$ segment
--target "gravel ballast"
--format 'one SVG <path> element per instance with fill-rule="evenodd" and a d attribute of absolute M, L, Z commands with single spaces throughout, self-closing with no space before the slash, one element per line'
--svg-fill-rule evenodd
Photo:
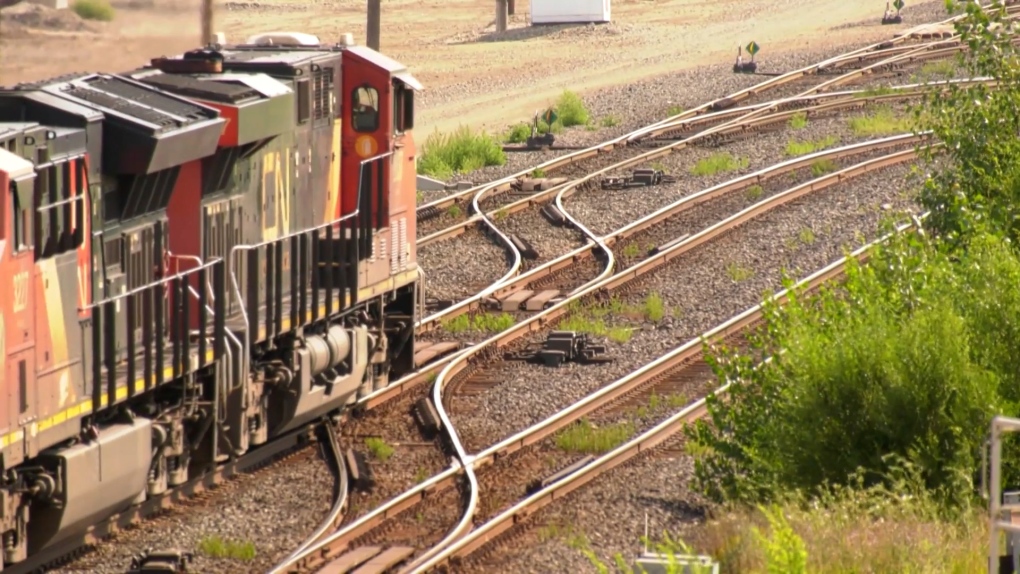
<path fill-rule="evenodd" d="M 254 474 L 243 475 L 210 494 L 208 499 L 180 503 L 166 515 L 143 523 L 140 527 L 123 532 L 110 541 L 55 572 L 60 573 L 121 574 L 127 571 L 132 557 L 148 549 L 159 550 L 177 549 L 194 552 L 195 560 L 188 571 L 229 574 L 265 572 L 296 548 L 326 516 L 332 504 L 333 476 L 315 446 Z M 255 557 L 249 560 L 210 557 L 201 550 L 203 543 L 208 544 L 217 537 L 227 543 L 252 544 Z"/>
<path fill-rule="evenodd" d="M 657 323 L 626 318 L 614 324 L 639 328 L 627 344 L 610 343 L 611 352 L 621 358 L 643 352 L 656 357 L 759 302 L 765 290 L 779 288 L 783 270 L 799 278 L 841 257 L 843 247 L 857 247 L 877 236 L 877 223 L 886 211 L 877 206 L 890 202 L 892 209 L 909 209 L 913 204 L 901 191 L 910 168 L 909 164 L 869 174 L 786 205 L 679 259 L 667 269 L 656 273 L 620 300 L 626 305 L 640 305 L 651 292 L 660 295 L 669 315 Z M 593 567 L 571 543 L 583 534 L 601 560 L 612 565 L 612 555 L 619 552 L 631 560 L 639 551 L 647 513 L 650 533 L 677 532 L 700 517 L 699 500 L 687 487 L 694 467 L 689 457 L 673 453 L 669 456 L 649 458 L 610 472 L 532 518 L 538 525 L 573 525 L 570 534 L 561 528 L 541 529 L 534 544 L 517 546 L 512 554 L 498 551 L 470 571 L 482 571 L 496 563 L 507 572 L 566 571 L 587 572 Z M 583 375 L 546 369 L 493 388 L 483 403 L 472 407 L 485 416 L 457 418 L 458 431 L 508 435 L 511 429 L 528 426 L 568 402 L 558 391 L 570 388 L 570 395 L 579 394 L 581 386 L 591 392 L 648 360 L 627 359 L 629 369 L 618 364 Z M 804 229 L 812 230 L 812 240 L 807 240 Z M 494 404 L 513 406 L 493 409 Z"/>
<path fill-rule="evenodd" d="M 611 313 L 603 318 L 607 328 L 632 329 L 626 342 L 607 340 L 607 354 L 616 358 L 615 362 L 604 366 L 567 363 L 556 369 L 516 362 L 498 363 L 484 374 L 503 382 L 480 394 L 455 396 L 452 400 L 453 421 L 459 435 L 471 451 L 477 451 L 538 422 L 732 316 L 759 302 L 765 290 L 778 286 L 783 270 L 799 277 L 840 257 L 843 246 L 858 247 L 864 237 L 872 235 L 884 211 L 877 206 L 888 203 L 892 210 L 911 205 L 903 181 L 910 168 L 907 164 L 870 173 L 787 204 L 706 245 L 676 259 L 666 268 L 657 271 L 620 299 L 625 311 Z M 641 315 L 652 292 L 662 300 L 664 317 L 656 323 Z"/>

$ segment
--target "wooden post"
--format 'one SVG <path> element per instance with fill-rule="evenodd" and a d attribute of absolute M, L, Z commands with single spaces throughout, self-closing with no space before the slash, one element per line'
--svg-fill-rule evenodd
<path fill-rule="evenodd" d="M 212 43 L 212 37 L 213 33 L 212 29 L 213 11 L 213 0 L 203 0 L 201 7 L 201 45 L 204 47 Z"/>
<path fill-rule="evenodd" d="M 379 51 L 380 45 L 381 0 L 368 0 L 367 7 L 367 20 L 366 45 L 373 50 Z"/>
<path fill-rule="evenodd" d="M 496 33 L 507 31 L 508 7 L 508 0 L 496 0 Z"/>
<path fill-rule="evenodd" d="M 515 0 L 508 0 L 508 15 L 513 16 L 511 15 L 515 15 Z"/>

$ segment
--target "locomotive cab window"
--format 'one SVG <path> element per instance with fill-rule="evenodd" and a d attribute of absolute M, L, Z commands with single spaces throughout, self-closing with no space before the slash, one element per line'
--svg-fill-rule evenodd
<path fill-rule="evenodd" d="M 377 130 L 379 126 L 379 95 L 377 90 L 370 86 L 365 85 L 357 88 L 352 93 L 351 120 L 353 128 L 359 132 L 373 132 Z"/>
<path fill-rule="evenodd" d="M 413 129 L 414 125 L 414 91 L 400 80 L 394 80 L 393 126 L 396 133 L 401 133 Z"/>

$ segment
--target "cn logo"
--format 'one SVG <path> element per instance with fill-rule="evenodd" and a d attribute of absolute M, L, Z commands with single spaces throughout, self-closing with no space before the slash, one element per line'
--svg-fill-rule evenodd
<path fill-rule="evenodd" d="M 378 150 L 378 144 L 373 136 L 363 135 L 358 138 L 355 143 L 355 150 L 358 156 L 362 158 L 367 158 L 375 156 Z"/>

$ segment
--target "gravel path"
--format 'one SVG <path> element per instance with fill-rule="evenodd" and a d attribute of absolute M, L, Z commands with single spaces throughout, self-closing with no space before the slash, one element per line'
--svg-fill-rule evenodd
<path fill-rule="evenodd" d="M 133 556 L 151 548 L 155 550 L 176 549 L 195 552 L 195 560 L 188 571 L 230 574 L 264 572 L 294 549 L 325 517 L 331 506 L 333 477 L 315 447 L 302 452 L 269 468 L 235 479 L 211 494 L 211 500 L 187 501 L 178 505 L 168 514 L 144 523 L 137 528 L 121 533 L 117 537 L 55 572 L 62 573 L 121 574 L 126 571 Z M 251 560 L 209 557 L 201 548 L 219 536 L 225 543 L 252 544 L 255 555 Z"/>
<path fill-rule="evenodd" d="M 821 267 L 840 256 L 843 245 L 859 246 L 864 233 L 869 235 L 883 212 L 877 206 L 889 202 L 894 209 L 910 205 L 903 180 L 911 167 L 904 165 L 869 174 L 788 204 L 690 254 L 677 258 L 670 267 L 659 271 L 613 303 L 605 313 L 588 313 L 573 316 L 585 329 L 597 324 L 610 335 L 607 354 L 616 358 L 614 363 L 602 366 L 569 363 L 554 369 L 517 362 L 498 363 L 485 373 L 504 382 L 481 394 L 453 397 L 454 425 L 469 450 L 477 451 L 535 423 L 626 374 L 759 301 L 764 291 L 778 284 L 783 269 L 797 276 Z M 660 321 L 650 320 L 655 305 L 648 296 L 654 293 L 662 300 Z"/>
<path fill-rule="evenodd" d="M 657 323 L 624 314 L 613 314 L 613 326 L 638 329 L 626 344 L 609 343 L 618 356 L 629 356 L 643 349 L 657 349 L 656 356 L 687 341 L 729 317 L 757 303 L 765 290 L 778 288 L 783 269 L 800 278 L 842 256 L 842 246 L 856 247 L 877 236 L 876 225 L 884 212 L 878 205 L 890 202 L 892 209 L 909 209 L 913 204 L 903 192 L 909 164 L 860 177 L 852 182 L 794 202 L 678 260 L 665 272 L 657 272 L 630 293 L 619 299 L 621 306 L 639 306 L 647 301 L 648 294 L 655 293 L 662 298 L 667 316 Z M 568 533 L 562 526 L 541 528 L 534 543 L 515 553 L 494 552 L 475 572 L 497 563 L 506 572 L 568 571 L 579 572 L 593 571 L 589 561 L 571 545 L 583 536 L 603 561 L 612 564 L 612 555 L 618 551 L 631 560 L 638 552 L 647 512 L 650 533 L 674 532 L 699 518 L 698 499 L 686 488 L 694 467 L 688 456 L 674 455 L 646 459 L 600 477 L 591 486 L 538 513 L 535 524 L 574 525 Z M 463 435 L 467 428 L 483 429 L 486 420 L 499 418 L 501 424 L 487 430 L 505 435 L 509 429 L 526 426 L 562 404 L 556 392 L 571 378 L 571 391 L 583 386 L 593 390 L 616 378 L 619 363 L 582 378 L 546 369 L 539 385 L 531 384 L 537 377 L 533 374 L 493 389 L 485 403 L 514 406 L 485 410 L 485 417 L 460 417 L 457 424 Z"/>

